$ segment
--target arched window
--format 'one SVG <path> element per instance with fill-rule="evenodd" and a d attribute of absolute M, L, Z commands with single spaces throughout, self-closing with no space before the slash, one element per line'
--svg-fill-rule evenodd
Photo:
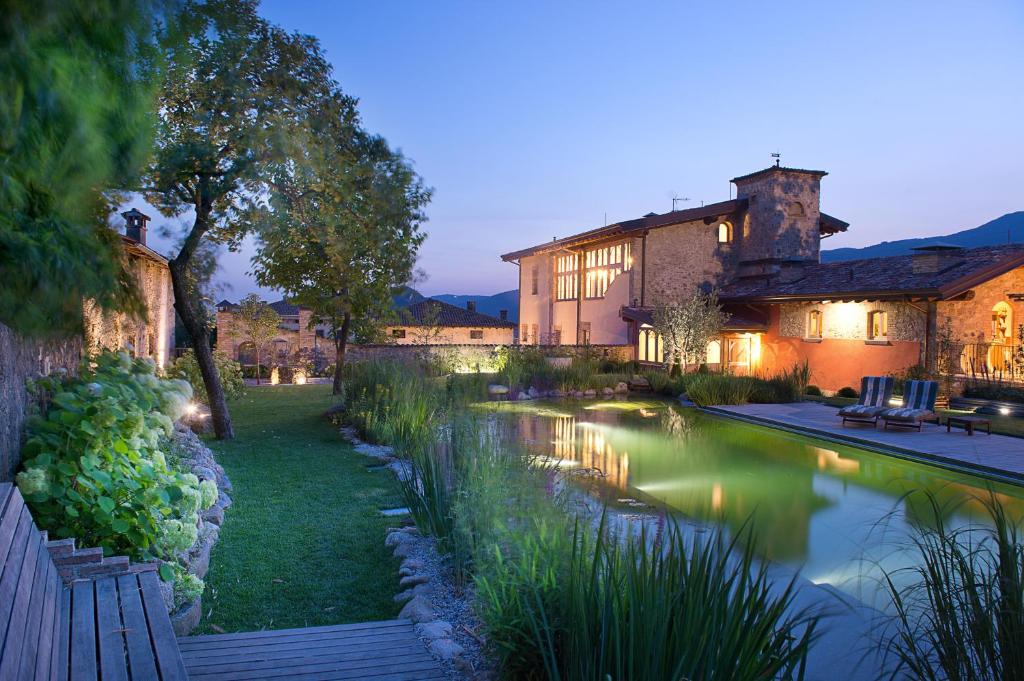
<path fill-rule="evenodd" d="M 789 216 L 793 217 L 797 217 L 805 215 L 805 210 L 803 205 L 799 202 L 794 201 L 789 204 L 787 212 Z"/>
<path fill-rule="evenodd" d="M 879 310 L 874 310 L 869 313 L 867 335 L 869 340 L 880 341 L 887 340 L 888 336 L 887 319 L 887 312 Z"/>
<path fill-rule="evenodd" d="M 815 309 L 807 312 L 805 333 L 807 338 L 812 339 L 822 339 L 822 310 Z"/>
<path fill-rule="evenodd" d="M 711 365 L 717 365 L 721 364 L 721 342 L 718 340 L 713 340 L 708 343 L 706 351 L 706 364 Z"/>
<path fill-rule="evenodd" d="M 718 224 L 718 242 L 723 244 L 732 242 L 733 236 L 733 227 L 730 221 L 723 221 Z"/>

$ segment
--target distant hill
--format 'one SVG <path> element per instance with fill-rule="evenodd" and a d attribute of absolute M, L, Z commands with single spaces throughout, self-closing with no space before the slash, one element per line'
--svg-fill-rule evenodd
<path fill-rule="evenodd" d="M 821 262 L 831 262 L 909 254 L 913 248 L 937 242 L 954 244 L 967 248 L 1002 245 L 1008 243 L 1024 243 L 1024 210 L 1004 215 L 981 226 L 947 235 L 884 242 L 874 245 L 861 248 L 838 248 L 821 252 Z"/>
<path fill-rule="evenodd" d="M 412 287 L 405 287 L 402 291 L 394 296 L 393 300 L 396 307 L 405 307 L 421 301 L 426 298 Z"/>
<path fill-rule="evenodd" d="M 489 296 L 443 294 L 434 296 L 432 298 L 461 307 L 465 307 L 467 301 L 475 301 L 477 311 L 498 318 L 500 310 L 507 310 L 509 321 L 518 322 L 518 290 L 511 290 Z"/>

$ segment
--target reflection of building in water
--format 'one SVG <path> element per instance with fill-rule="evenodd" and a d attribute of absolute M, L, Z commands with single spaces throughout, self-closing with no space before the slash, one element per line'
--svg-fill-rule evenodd
<path fill-rule="evenodd" d="M 854 473 L 858 473 L 860 469 L 860 462 L 856 460 L 841 457 L 839 453 L 833 450 L 817 447 L 812 447 L 816 453 L 817 465 L 818 470 L 825 472 Z"/>
<path fill-rule="evenodd" d="M 628 485 L 629 458 L 627 452 L 617 453 L 607 440 L 603 432 L 591 423 L 584 422 L 578 423 L 574 416 L 559 416 L 546 421 L 552 424 L 553 432 L 552 436 L 553 456 L 559 459 L 576 462 L 584 469 L 595 469 L 601 472 L 608 483 L 617 488 L 624 490 Z"/>

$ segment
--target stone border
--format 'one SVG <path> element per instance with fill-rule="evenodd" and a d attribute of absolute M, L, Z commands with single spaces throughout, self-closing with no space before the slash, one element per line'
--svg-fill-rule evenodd
<path fill-rule="evenodd" d="M 439 553 L 434 538 L 422 535 L 414 525 L 388 529 L 384 543 L 402 562 L 399 569 L 399 585 L 403 590 L 394 597 L 395 603 L 404 603 L 398 617 L 413 622 L 418 636 L 431 654 L 440 662 L 451 680 L 489 681 L 494 676 L 483 654 L 484 639 L 476 632 L 480 625 L 473 611 L 473 591 L 471 586 L 456 588 L 447 560 Z M 409 463 L 395 456 L 392 446 L 375 445 L 362 441 L 353 427 L 343 426 L 339 431 L 358 453 L 377 459 L 403 483 L 413 475 Z"/>

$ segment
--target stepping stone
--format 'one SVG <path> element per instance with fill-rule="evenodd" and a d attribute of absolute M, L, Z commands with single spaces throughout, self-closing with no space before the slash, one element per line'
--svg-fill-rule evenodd
<path fill-rule="evenodd" d="M 384 516 L 389 517 L 409 515 L 411 510 L 406 507 L 401 507 L 399 508 L 385 509 L 381 509 L 380 513 Z"/>

